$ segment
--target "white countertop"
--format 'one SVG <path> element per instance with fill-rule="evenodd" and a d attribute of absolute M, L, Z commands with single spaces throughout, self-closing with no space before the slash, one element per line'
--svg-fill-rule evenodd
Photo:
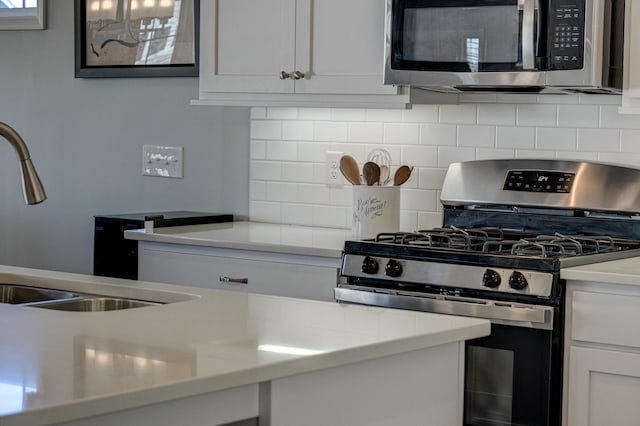
<path fill-rule="evenodd" d="M 125 238 L 134 240 L 224 248 L 246 250 L 251 250 L 303 255 L 337 258 L 341 257 L 344 241 L 353 238 L 351 229 L 313 227 L 253 222 L 232 222 L 223 223 L 187 226 L 156 228 L 152 231 L 136 230 L 125 231 Z"/>
<path fill-rule="evenodd" d="M 562 269 L 561 272 L 561 278 L 568 280 L 575 280 L 617 284 L 640 286 L 640 257 L 624 259 L 598 263 Z"/>
<path fill-rule="evenodd" d="M 33 425 L 63 421 L 125 409 L 341 365 L 488 335 L 490 330 L 490 321 L 416 312 L 212 290 L 74 274 L 0 266 L 1 283 L 32 284 L 50 288 L 168 302 L 164 305 L 110 312 L 68 312 L 0 304 L 0 321 L 3 337 L 0 347 L 0 425 Z M 275 352 L 279 348 L 296 348 L 302 350 L 298 355 Z"/>

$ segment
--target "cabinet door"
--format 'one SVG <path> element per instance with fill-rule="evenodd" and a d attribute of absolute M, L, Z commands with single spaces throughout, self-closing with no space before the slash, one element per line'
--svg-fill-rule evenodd
<path fill-rule="evenodd" d="M 296 81 L 295 92 L 311 94 L 397 94 L 397 88 L 383 85 L 384 41 L 384 2 L 368 0 L 297 0 L 296 55 L 296 70 L 306 73 L 304 78 Z"/>
<path fill-rule="evenodd" d="M 567 426 L 638 426 L 640 417 L 640 354 L 576 347 L 570 347 L 569 395 L 567 421 Z"/>
<path fill-rule="evenodd" d="M 293 93 L 294 83 L 291 79 L 280 80 L 280 72 L 293 70 L 295 59 L 295 0 L 208 0 L 201 2 L 201 57 L 200 90 L 206 92 L 232 92 Z"/>

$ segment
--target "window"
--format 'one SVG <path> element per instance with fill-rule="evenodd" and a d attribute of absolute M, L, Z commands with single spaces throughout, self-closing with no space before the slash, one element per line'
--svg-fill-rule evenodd
<path fill-rule="evenodd" d="M 0 30 L 38 30 L 45 29 L 46 20 L 45 5 L 46 0 L 0 0 Z"/>

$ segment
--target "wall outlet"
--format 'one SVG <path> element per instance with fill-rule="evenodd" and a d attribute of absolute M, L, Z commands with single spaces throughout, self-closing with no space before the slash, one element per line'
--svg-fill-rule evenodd
<path fill-rule="evenodd" d="M 335 151 L 326 151 L 326 181 L 327 187 L 334 188 L 342 188 L 344 185 L 344 179 L 340 170 L 340 159 L 344 153 Z"/>
<path fill-rule="evenodd" d="M 143 145 L 142 171 L 142 175 L 179 178 L 183 178 L 183 147 L 153 146 L 155 145 Z"/>

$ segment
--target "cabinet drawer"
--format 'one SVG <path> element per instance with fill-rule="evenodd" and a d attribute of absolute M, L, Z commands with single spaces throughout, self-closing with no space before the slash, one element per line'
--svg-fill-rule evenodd
<path fill-rule="evenodd" d="M 220 289 L 317 300 L 334 301 L 333 291 L 337 284 L 339 269 L 335 267 L 292 263 L 275 259 L 264 260 L 230 257 L 205 253 L 183 253 L 170 251 L 141 249 L 139 259 L 140 279 L 145 280 L 205 288 Z"/>
<path fill-rule="evenodd" d="M 640 322 L 640 296 L 574 291 L 571 307 L 572 312 L 571 339 L 581 341 L 617 345 L 640 348 L 640 331 L 634 326 Z"/>

